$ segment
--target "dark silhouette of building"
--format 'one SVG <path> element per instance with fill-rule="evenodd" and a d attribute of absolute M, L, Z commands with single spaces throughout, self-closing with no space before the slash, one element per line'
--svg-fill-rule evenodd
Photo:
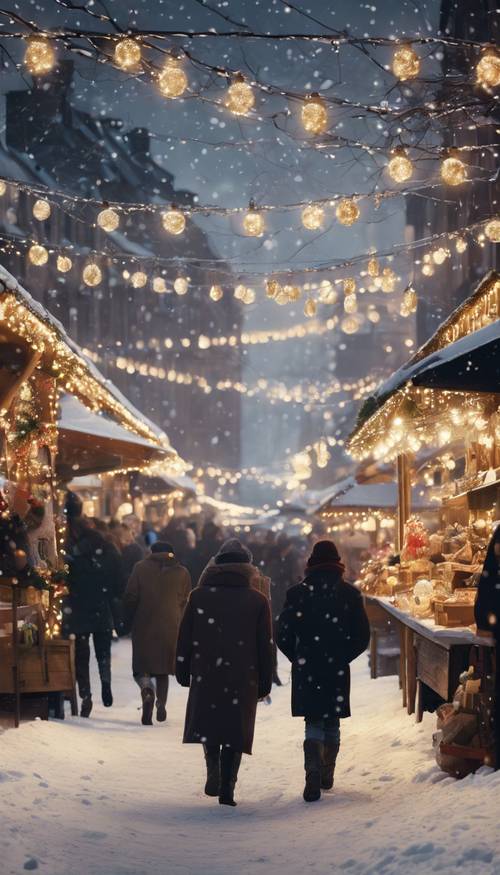
<path fill-rule="evenodd" d="M 34 296 L 57 316 L 75 339 L 93 354 L 101 368 L 133 402 L 166 430 L 182 456 L 195 462 L 209 461 L 237 468 L 240 461 L 240 396 L 235 392 L 224 393 L 224 417 L 218 414 L 219 393 L 208 394 L 194 383 L 186 385 L 115 366 L 119 357 L 172 372 L 199 374 L 212 385 L 228 377 L 238 381 L 241 373 L 241 346 L 199 349 L 198 335 L 231 335 L 240 333 L 242 318 L 239 304 L 233 297 L 228 266 L 219 262 L 204 232 L 191 218 L 183 235 L 172 237 L 162 228 L 160 212 L 132 212 L 121 219 L 119 230 L 109 235 L 95 224 L 99 206 L 54 207 L 48 220 L 41 222 L 32 217 L 33 197 L 12 185 L 0 202 L 0 223 L 6 236 L 32 239 L 55 246 L 74 244 L 78 250 L 68 253 L 74 261 L 72 270 L 64 275 L 57 270 L 55 253 L 42 268 L 30 264 L 24 247 L 8 247 L 2 260 Z M 193 192 L 175 189 L 173 176 L 153 159 L 149 131 L 143 128 L 127 130 L 121 119 L 94 116 L 76 107 L 72 101 L 73 61 L 62 61 L 51 76 L 27 89 L 6 94 L 6 148 L 0 152 L 0 175 L 101 201 L 190 206 L 194 197 Z M 103 271 L 103 283 L 91 289 L 82 282 L 82 271 L 87 259 L 75 253 L 103 249 L 111 255 L 98 261 Z M 123 272 L 145 271 L 150 278 L 143 288 L 134 288 Z M 181 298 L 171 290 L 175 276 L 189 276 L 189 292 Z M 224 302 L 216 305 L 208 296 L 211 283 L 225 286 Z M 152 289 L 151 277 L 163 276 L 170 293 L 158 294 Z"/>

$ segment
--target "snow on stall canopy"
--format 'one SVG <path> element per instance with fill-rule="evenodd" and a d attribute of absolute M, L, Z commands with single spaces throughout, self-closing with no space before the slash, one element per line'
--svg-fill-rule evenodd
<path fill-rule="evenodd" d="M 421 361 L 419 367 L 412 376 L 412 382 L 416 385 L 442 389 L 493 392 L 500 392 L 500 318 L 497 321 L 479 330 L 432 354 Z"/>
<path fill-rule="evenodd" d="M 174 456 L 176 455 L 165 433 L 135 408 L 113 383 L 105 378 L 94 364 L 86 355 L 76 342 L 71 339 L 60 322 L 53 316 L 23 288 L 11 274 L 0 264 L 0 295 L 11 295 L 29 312 L 55 333 L 57 340 L 62 343 L 64 347 L 83 367 L 99 395 L 101 403 L 111 414 L 117 416 L 117 410 L 123 411 L 123 423 L 127 425 L 128 431 L 133 430 L 139 435 L 147 436 L 154 444 L 162 447 Z M 86 398 L 82 397 L 90 406 L 99 399 L 93 397 L 89 393 Z"/>
<path fill-rule="evenodd" d="M 362 484 L 356 483 L 353 478 L 353 482 L 340 492 L 336 492 L 325 499 L 318 509 L 327 509 L 357 508 L 365 510 L 388 509 L 396 509 L 398 503 L 397 486 L 395 482 L 372 483 Z M 412 509 L 417 510 L 427 509 L 432 506 L 426 490 L 420 488 L 412 488 Z"/>

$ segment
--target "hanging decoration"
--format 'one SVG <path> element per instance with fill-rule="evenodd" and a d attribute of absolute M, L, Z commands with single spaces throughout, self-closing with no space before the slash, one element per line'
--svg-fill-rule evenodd
<path fill-rule="evenodd" d="M 175 279 L 173 284 L 174 290 L 178 296 L 182 296 L 187 294 L 189 286 L 187 278 L 180 276 Z"/>
<path fill-rule="evenodd" d="M 50 217 L 51 213 L 51 208 L 50 204 L 47 200 L 41 199 L 37 199 L 33 205 L 32 211 L 33 215 L 37 220 L 41 221 L 45 221 Z"/>
<path fill-rule="evenodd" d="M 317 305 L 314 299 L 309 298 L 305 301 L 304 308 L 304 313 L 308 318 L 312 318 L 316 316 L 317 310 Z"/>
<path fill-rule="evenodd" d="M 141 47 L 139 41 L 127 37 L 117 42 L 114 51 L 114 61 L 117 66 L 125 71 L 132 72 L 139 69 L 141 62 Z"/>
<path fill-rule="evenodd" d="M 167 211 L 162 214 L 162 223 L 165 230 L 171 234 L 177 236 L 183 233 L 186 227 L 186 219 L 184 213 L 177 209 L 174 208 Z"/>
<path fill-rule="evenodd" d="M 320 134 L 326 131 L 328 124 L 328 113 L 324 102 L 317 93 L 312 93 L 306 100 L 302 106 L 301 113 L 302 124 L 305 130 L 309 133 Z"/>
<path fill-rule="evenodd" d="M 302 210 L 301 217 L 302 225 L 308 230 L 319 230 L 323 225 L 325 218 L 325 211 L 320 205 L 310 204 Z"/>
<path fill-rule="evenodd" d="M 108 233 L 111 233 L 118 229 L 120 222 L 120 216 L 113 208 L 106 208 L 97 214 L 97 223 L 99 227 Z"/>
<path fill-rule="evenodd" d="M 220 301 L 223 297 L 223 291 L 220 285 L 215 284 L 211 286 L 209 293 L 210 299 L 216 302 Z"/>
<path fill-rule="evenodd" d="M 481 58 L 478 63 L 476 69 L 476 78 L 478 84 L 486 88 L 493 89 L 500 86 L 500 57 L 489 49 Z"/>
<path fill-rule="evenodd" d="M 399 80 L 404 81 L 416 78 L 419 74 L 420 70 L 420 60 L 416 52 L 409 46 L 402 46 L 396 50 L 393 57 L 392 68 L 393 73 Z"/>
<path fill-rule="evenodd" d="M 31 263 L 36 266 L 41 266 L 45 265 L 48 261 L 49 255 L 47 250 L 45 247 L 38 244 L 35 244 L 29 247 L 28 256 Z"/>
<path fill-rule="evenodd" d="M 407 317 L 417 311 L 418 297 L 416 291 L 410 286 L 403 292 L 403 298 L 400 309 L 400 316 Z"/>
<path fill-rule="evenodd" d="M 148 277 L 146 273 L 142 271 L 135 271 L 131 276 L 131 283 L 133 288 L 137 289 L 145 287 L 148 281 Z"/>
<path fill-rule="evenodd" d="M 255 102 L 255 97 L 252 88 L 245 81 L 242 75 L 238 75 L 231 84 L 228 89 L 224 102 L 227 109 L 233 114 L 237 116 L 246 116 L 254 108 Z"/>
<path fill-rule="evenodd" d="M 249 209 L 243 219 L 243 229 L 246 236 L 255 237 L 259 237 L 263 235 L 265 227 L 265 224 L 263 215 L 255 209 L 255 205 L 252 199 L 249 205 Z"/>
<path fill-rule="evenodd" d="M 54 68 L 56 60 L 54 50 L 50 40 L 37 36 L 28 38 L 24 61 L 25 65 L 30 73 L 35 76 L 39 76 L 47 74 Z"/>
<path fill-rule="evenodd" d="M 339 223 L 345 226 L 350 226 L 358 220 L 360 216 L 360 212 L 359 208 L 354 200 L 345 198 L 340 201 L 336 208 L 336 216 Z"/>
<path fill-rule="evenodd" d="M 406 150 L 402 149 L 398 149 L 393 151 L 393 156 L 386 167 L 390 176 L 395 182 L 400 183 L 404 182 L 410 179 L 413 174 L 413 165 L 407 154 Z"/>
<path fill-rule="evenodd" d="M 102 274 L 101 270 L 97 264 L 91 262 L 85 266 L 82 275 L 83 282 L 90 287 L 95 287 L 101 283 L 102 279 Z"/>
<path fill-rule="evenodd" d="M 495 243 L 500 243 L 500 217 L 495 219 L 491 220 L 486 224 L 484 231 L 486 237 L 490 242 Z"/>
<path fill-rule="evenodd" d="M 66 273 L 70 271 L 73 265 L 72 259 L 67 256 L 62 255 L 58 255 L 56 265 L 57 263 L 57 270 L 62 273 Z"/>
<path fill-rule="evenodd" d="M 152 286 L 155 293 L 160 294 L 165 294 L 167 291 L 167 285 L 165 280 L 162 276 L 158 276 L 153 278 Z"/>
<path fill-rule="evenodd" d="M 449 185 L 455 186 L 460 185 L 466 181 L 467 177 L 467 168 L 463 161 L 457 157 L 453 156 L 445 158 L 441 166 L 441 177 L 443 181 Z"/>
<path fill-rule="evenodd" d="M 181 97 L 188 87 L 188 82 L 186 74 L 183 70 L 179 59 L 171 57 L 166 61 L 164 66 L 158 76 L 158 86 L 161 93 L 165 98 L 174 99 Z"/>

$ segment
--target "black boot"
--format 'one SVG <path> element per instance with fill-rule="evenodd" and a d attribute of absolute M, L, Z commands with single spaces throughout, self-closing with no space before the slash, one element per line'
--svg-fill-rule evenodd
<path fill-rule="evenodd" d="M 143 704 L 142 709 L 142 719 L 141 721 L 143 725 L 152 725 L 152 718 L 155 699 L 155 692 L 153 688 L 149 687 L 144 687 L 141 692 L 142 700 Z"/>
<path fill-rule="evenodd" d="M 83 697 L 81 705 L 80 716 L 86 718 L 90 717 L 93 705 L 92 699 L 90 695 Z"/>
<path fill-rule="evenodd" d="M 102 683 L 102 702 L 105 707 L 111 707 L 113 704 L 113 697 L 111 687 L 111 683 L 104 681 Z"/>
<path fill-rule="evenodd" d="M 234 799 L 234 791 L 242 756 L 242 753 L 227 747 L 222 747 L 220 759 L 220 774 L 221 778 L 220 783 L 219 803 L 222 805 L 236 806 Z"/>
<path fill-rule="evenodd" d="M 281 679 L 280 679 L 278 674 L 276 670 L 273 674 L 273 684 L 277 686 L 281 686 L 283 685 Z"/>
<path fill-rule="evenodd" d="M 321 795 L 322 750 L 323 746 L 321 742 L 309 739 L 304 741 L 304 764 L 306 780 L 303 797 L 306 802 L 311 802 L 319 800 Z"/>
<path fill-rule="evenodd" d="M 323 752 L 321 774 L 321 788 L 327 790 L 332 789 L 334 781 L 334 774 L 336 762 L 339 750 L 339 743 L 324 743 Z"/>
<path fill-rule="evenodd" d="M 214 797 L 218 797 L 220 790 L 220 749 L 219 745 L 203 745 L 207 770 L 207 778 L 204 791 L 207 796 Z"/>

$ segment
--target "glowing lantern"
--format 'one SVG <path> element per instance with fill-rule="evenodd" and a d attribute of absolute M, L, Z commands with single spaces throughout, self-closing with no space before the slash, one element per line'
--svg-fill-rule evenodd
<path fill-rule="evenodd" d="M 394 74 L 398 79 L 403 81 L 417 77 L 420 71 L 420 59 L 414 50 L 410 46 L 398 48 L 393 56 L 392 69 Z"/>
<path fill-rule="evenodd" d="M 186 278 L 182 277 L 177 277 L 174 281 L 174 290 L 180 297 L 186 294 L 188 290 L 188 282 Z"/>
<path fill-rule="evenodd" d="M 215 302 L 220 301 L 223 297 L 223 291 L 220 285 L 212 285 L 210 289 L 209 294 L 210 298 Z"/>
<path fill-rule="evenodd" d="M 46 74 L 52 70 L 55 64 L 55 54 L 51 43 L 46 39 L 42 37 L 34 37 L 29 39 L 25 53 L 24 62 L 29 72 L 33 75 L 42 75 Z"/>
<path fill-rule="evenodd" d="M 47 200 L 43 199 L 37 199 L 33 205 L 33 210 L 32 208 L 33 215 L 37 220 L 42 221 L 46 220 L 50 217 L 51 213 L 51 208 L 50 204 Z"/>
<path fill-rule="evenodd" d="M 323 133 L 328 128 L 328 114 L 324 103 L 318 94 L 312 94 L 304 103 L 302 107 L 301 114 L 302 123 L 305 130 L 310 133 L 319 134 Z"/>
<path fill-rule="evenodd" d="M 147 283 L 148 279 L 147 274 L 142 271 L 136 271 L 131 276 L 131 282 L 132 286 L 136 289 L 143 288 Z"/>
<path fill-rule="evenodd" d="M 492 52 L 490 50 L 482 56 L 477 65 L 476 70 L 477 82 L 484 87 L 491 88 L 497 88 L 500 84 L 500 57 Z"/>
<path fill-rule="evenodd" d="M 225 99 L 225 105 L 227 109 L 235 115 L 240 116 L 247 115 L 253 109 L 255 102 L 254 94 L 251 87 L 244 81 L 243 77 L 239 76 L 229 87 Z"/>
<path fill-rule="evenodd" d="M 462 184 L 467 178 L 467 167 L 458 157 L 448 157 L 442 162 L 441 169 L 441 178 L 446 183 L 454 186 Z"/>
<path fill-rule="evenodd" d="M 57 269 L 62 273 L 67 273 L 72 267 L 72 259 L 66 256 L 60 255 L 57 258 Z"/>
<path fill-rule="evenodd" d="M 172 209 L 162 214 L 162 223 L 165 230 L 172 235 L 178 235 L 182 234 L 186 226 L 186 219 L 184 214 L 180 210 Z"/>
<path fill-rule="evenodd" d="M 255 237 L 261 237 L 264 231 L 265 223 L 262 214 L 255 210 L 253 202 L 251 202 L 249 211 L 245 215 L 243 219 L 243 229 L 246 236 Z"/>
<path fill-rule="evenodd" d="M 47 263 L 48 259 L 48 252 L 46 248 L 38 244 L 34 244 L 29 248 L 28 255 L 29 259 L 32 264 L 37 266 L 41 266 Z"/>
<path fill-rule="evenodd" d="M 167 60 L 163 69 L 158 76 L 158 86 L 160 91 L 163 96 L 172 99 L 180 97 L 186 89 L 188 85 L 187 77 L 178 60 L 173 58 Z"/>
<path fill-rule="evenodd" d="M 130 38 L 124 38 L 116 44 L 114 52 L 114 60 L 117 66 L 126 71 L 133 71 L 139 67 L 141 60 L 141 47 L 138 42 Z"/>
<path fill-rule="evenodd" d="M 360 211 L 356 203 L 353 199 L 347 199 L 347 198 L 340 201 L 336 208 L 336 216 L 339 223 L 345 226 L 350 226 L 358 220 L 360 216 Z"/>
<path fill-rule="evenodd" d="M 301 218 L 303 226 L 308 230 L 317 230 L 321 228 L 323 224 L 325 216 L 324 209 L 318 205 L 310 204 L 302 210 Z"/>
<path fill-rule="evenodd" d="M 119 227 L 120 219 L 119 214 L 114 210 L 110 208 L 106 208 L 100 212 L 97 217 L 97 223 L 99 227 L 108 233 L 115 231 Z"/>
<path fill-rule="evenodd" d="M 99 285 L 102 280 L 102 274 L 101 270 L 97 264 L 93 263 L 88 263 L 85 267 L 82 274 L 83 281 L 87 286 L 92 287 Z"/>

